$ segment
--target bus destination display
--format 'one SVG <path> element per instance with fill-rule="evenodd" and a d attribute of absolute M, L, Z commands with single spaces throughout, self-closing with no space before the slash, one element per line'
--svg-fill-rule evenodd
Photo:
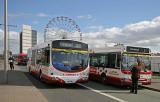
<path fill-rule="evenodd" d="M 128 46 L 127 45 L 126 51 L 129 52 L 136 52 L 145 53 L 149 53 L 149 48 L 134 47 Z"/>

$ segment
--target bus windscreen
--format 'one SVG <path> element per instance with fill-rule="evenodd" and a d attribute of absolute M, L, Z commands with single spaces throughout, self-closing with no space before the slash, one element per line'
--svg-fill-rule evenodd
<path fill-rule="evenodd" d="M 52 62 L 54 67 L 60 70 L 65 71 L 80 71 L 87 67 L 88 65 L 88 54 L 86 53 L 68 52 L 60 51 L 52 51 L 52 56 L 53 62 Z"/>
<path fill-rule="evenodd" d="M 88 66 L 88 44 L 83 43 L 81 42 L 70 40 L 57 40 L 52 42 L 52 63 L 54 67 L 60 70 L 65 71 L 69 71 L 73 72 L 76 71 L 80 71 L 84 69 Z"/>
<path fill-rule="evenodd" d="M 146 71 L 150 70 L 151 66 L 150 56 L 149 55 L 145 55 L 131 54 L 124 54 L 122 57 L 122 70 L 131 70 L 133 67 L 134 63 L 137 63 L 137 59 L 140 59 L 141 60 L 141 64 L 144 66 L 141 68 L 141 71 Z"/>

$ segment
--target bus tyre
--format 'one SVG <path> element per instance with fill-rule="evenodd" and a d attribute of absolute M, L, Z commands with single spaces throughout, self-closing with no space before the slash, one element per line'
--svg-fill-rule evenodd
<path fill-rule="evenodd" d="M 106 75 L 104 74 L 102 74 L 100 79 L 101 83 L 106 84 Z"/>

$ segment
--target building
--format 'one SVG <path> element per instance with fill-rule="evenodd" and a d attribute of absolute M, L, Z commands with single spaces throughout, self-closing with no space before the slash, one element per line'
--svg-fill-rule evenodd
<path fill-rule="evenodd" d="M 37 44 L 37 31 L 31 29 L 31 26 L 25 25 L 23 25 L 22 28 L 22 32 L 20 34 L 20 53 L 24 53 L 27 54 L 27 50 Z"/>
<path fill-rule="evenodd" d="M 32 47 L 36 45 L 37 45 L 37 31 L 36 30 L 32 30 Z"/>

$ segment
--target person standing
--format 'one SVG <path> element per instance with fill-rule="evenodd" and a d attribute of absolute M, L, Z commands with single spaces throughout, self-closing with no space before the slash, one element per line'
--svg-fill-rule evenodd
<path fill-rule="evenodd" d="M 14 71 L 14 58 L 11 56 L 10 55 L 9 62 L 11 70 L 13 69 Z"/>
<path fill-rule="evenodd" d="M 131 69 L 132 74 L 131 79 L 132 77 L 132 84 L 130 92 L 133 93 L 137 94 L 138 82 L 138 81 L 140 77 L 140 69 L 141 65 L 141 61 L 138 57 L 137 61 L 138 62 L 134 64 L 132 70 Z"/>

